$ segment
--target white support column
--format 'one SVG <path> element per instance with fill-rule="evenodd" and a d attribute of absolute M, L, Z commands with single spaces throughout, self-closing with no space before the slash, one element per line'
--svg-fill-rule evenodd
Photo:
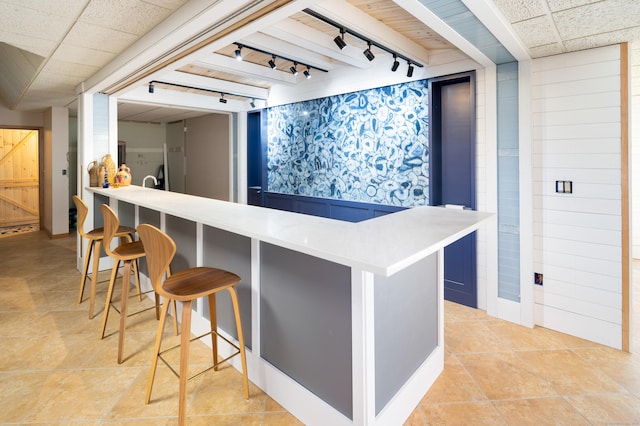
<path fill-rule="evenodd" d="M 260 358 L 261 354 L 261 344 L 260 321 L 261 310 L 260 283 L 260 241 L 253 238 L 251 240 L 251 309 L 252 333 L 251 337 L 252 347 L 252 353 L 256 358 Z"/>
<path fill-rule="evenodd" d="M 352 313 L 352 361 L 353 425 L 361 425 L 374 424 L 376 415 L 375 396 L 375 353 L 374 276 L 371 272 L 353 268 L 351 273 Z"/>

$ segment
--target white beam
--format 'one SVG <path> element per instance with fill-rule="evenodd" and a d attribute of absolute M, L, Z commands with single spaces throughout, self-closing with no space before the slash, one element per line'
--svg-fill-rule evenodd
<path fill-rule="evenodd" d="M 527 49 L 516 34 L 512 26 L 506 19 L 492 0 L 461 0 L 465 5 L 518 61 L 525 61 L 531 59 Z"/>
<path fill-rule="evenodd" d="M 464 53 L 484 67 L 490 67 L 495 65 L 492 61 L 471 43 L 454 30 L 437 16 L 430 10 L 417 0 L 392 0 L 399 6 L 418 19 L 448 41 L 459 49 Z"/>
<path fill-rule="evenodd" d="M 269 91 L 265 88 L 236 83 L 224 80 L 175 71 L 162 77 L 161 82 L 171 83 L 209 90 L 217 91 L 253 98 L 267 99 Z"/>
<path fill-rule="evenodd" d="M 286 19 L 263 31 L 263 33 L 278 39 L 286 40 L 290 40 L 299 46 L 304 49 L 313 51 L 337 61 L 362 69 L 368 68 L 372 64 L 362 55 L 362 50 L 354 46 L 348 45 L 342 50 L 338 49 L 334 42 L 332 37 L 322 32 L 313 29 L 292 19 Z"/>
<path fill-rule="evenodd" d="M 247 62 L 239 62 L 233 58 L 217 54 L 211 54 L 204 58 L 193 62 L 193 65 L 238 75 L 250 78 L 254 78 L 276 84 L 294 85 L 297 81 L 297 77 L 288 72 L 284 72 L 279 70 L 273 70 L 267 67 Z"/>
<path fill-rule="evenodd" d="M 343 0 L 326 0 L 319 4 L 311 7 L 312 10 L 338 23 L 342 24 L 356 32 L 386 47 L 411 59 L 413 59 L 425 65 L 429 63 L 429 51 L 401 34 L 397 32 L 361 10 Z"/>

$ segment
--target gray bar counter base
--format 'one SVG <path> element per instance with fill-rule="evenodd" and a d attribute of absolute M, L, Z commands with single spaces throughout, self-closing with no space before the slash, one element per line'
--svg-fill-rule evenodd
<path fill-rule="evenodd" d="M 118 189 L 86 188 L 95 195 L 94 205 L 106 202 L 117 211 L 120 204 L 126 222 L 151 223 L 166 231 L 176 242 L 178 252 L 171 268 L 176 271 L 186 267 L 205 265 L 227 269 L 240 275 L 242 280 L 238 287 L 243 330 L 246 342 L 249 379 L 305 424 L 314 425 L 364 425 L 403 424 L 442 370 L 444 365 L 443 314 L 443 250 L 446 245 L 475 230 L 494 215 L 485 213 L 447 210 L 434 207 L 413 209 L 357 223 L 352 223 L 132 186 Z M 231 340 L 236 340 L 235 326 L 229 298 L 217 297 L 218 329 Z M 194 304 L 192 332 L 197 335 L 208 328 L 208 302 L 203 299 Z M 107 269 L 109 258 L 101 258 L 100 269 Z M 143 287 L 150 286 L 147 278 L 142 276 Z"/>

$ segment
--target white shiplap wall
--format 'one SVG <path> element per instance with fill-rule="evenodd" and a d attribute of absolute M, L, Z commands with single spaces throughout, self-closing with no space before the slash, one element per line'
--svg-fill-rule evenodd
<path fill-rule="evenodd" d="M 535 319 L 536 324 L 614 347 L 621 348 L 621 251 L 621 212 L 620 49 L 618 45 L 533 60 L 532 77 L 533 147 L 534 271 L 544 273 L 544 287 L 534 287 Z M 573 182 L 573 194 L 555 194 L 555 180 L 569 180 Z"/>

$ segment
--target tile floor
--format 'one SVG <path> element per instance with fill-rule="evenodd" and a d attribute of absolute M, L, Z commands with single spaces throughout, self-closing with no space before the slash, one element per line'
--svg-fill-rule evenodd
<path fill-rule="evenodd" d="M 50 241 L 42 231 L 0 239 L 0 424 L 149 425 L 174 425 L 177 419 L 177 381 L 166 367 L 160 367 L 150 405 L 144 405 L 143 401 L 156 322 L 152 313 L 144 313 L 131 318 L 128 324 L 124 363 L 117 366 L 117 320 L 114 314 L 104 340 L 98 339 L 105 285 L 101 283 L 96 318 L 87 320 L 88 303 L 76 304 L 79 276 L 75 266 L 75 237 Z M 445 333 L 446 347 L 445 370 L 406 423 L 410 425 L 640 425 L 640 355 L 625 353 L 539 327 L 529 329 L 486 316 L 484 312 L 448 303 L 445 312 Z M 207 425 L 298 425 L 297 420 L 255 386 L 251 385 L 249 402 L 243 398 L 240 374 L 230 366 L 219 371 L 206 373 L 189 383 L 189 423 Z M 194 348 L 192 362 L 194 369 L 208 361 L 207 347 L 199 343 Z M 172 328 L 167 326 L 167 336 L 172 339 Z M 635 339 L 635 347 L 640 351 L 640 339 Z M 636 312 L 640 312 L 640 300 L 636 305 Z"/>

